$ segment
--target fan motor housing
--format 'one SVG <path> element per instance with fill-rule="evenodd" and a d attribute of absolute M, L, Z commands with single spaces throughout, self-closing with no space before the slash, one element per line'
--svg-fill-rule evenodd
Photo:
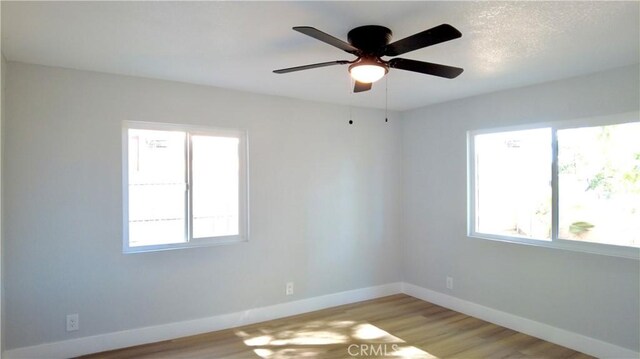
<path fill-rule="evenodd" d="M 355 28 L 348 32 L 348 40 L 350 44 L 359 49 L 365 54 L 379 56 L 383 55 L 386 45 L 390 42 L 392 35 L 392 31 L 384 26 L 374 25 L 368 25 Z"/>

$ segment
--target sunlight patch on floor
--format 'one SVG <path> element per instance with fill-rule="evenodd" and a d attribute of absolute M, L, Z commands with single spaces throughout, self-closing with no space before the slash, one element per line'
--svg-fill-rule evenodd
<path fill-rule="evenodd" d="M 279 359 L 302 358 L 322 358 L 326 357 L 324 350 L 319 350 L 315 348 L 282 348 L 277 350 L 263 349 L 254 349 L 254 353 L 261 358 L 266 359 Z"/>
<path fill-rule="evenodd" d="M 284 345 L 320 345 L 333 344 L 346 343 L 349 338 L 345 336 L 327 331 L 310 331 L 308 332 L 303 332 L 296 335 L 292 338 L 286 339 L 280 339 L 272 340 L 270 344 L 279 346 Z"/>
<path fill-rule="evenodd" d="M 391 353 L 391 356 L 404 358 L 421 359 L 437 359 L 439 358 L 427 352 L 413 346 L 407 346 L 405 347 L 401 347 L 397 350 Z"/>
<path fill-rule="evenodd" d="M 341 357 L 350 358 L 382 357 L 428 359 L 437 359 L 437 357 L 425 351 L 408 344 L 403 340 L 368 322 L 342 321 L 314 321 L 284 330 L 271 330 L 267 327 L 251 330 L 235 331 L 236 335 L 241 338 L 246 346 L 252 347 L 255 354 L 264 359 L 307 358 Z"/>
<path fill-rule="evenodd" d="M 264 336 L 260 336 L 254 337 L 244 340 L 244 344 L 248 346 L 257 346 L 270 345 L 273 338 L 272 336 L 268 335 L 262 335 Z"/>
<path fill-rule="evenodd" d="M 353 331 L 352 335 L 355 339 L 364 340 L 372 340 L 388 342 L 394 342 L 403 343 L 404 341 L 373 325 L 366 323 L 362 324 L 359 324 L 353 327 Z"/>

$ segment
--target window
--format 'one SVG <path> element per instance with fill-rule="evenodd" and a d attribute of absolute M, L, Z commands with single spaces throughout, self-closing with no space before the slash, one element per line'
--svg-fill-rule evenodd
<path fill-rule="evenodd" d="M 481 233 L 489 233 L 506 236 L 514 236 L 547 240 L 551 240 L 551 198 L 552 194 L 551 183 L 551 131 L 547 128 L 539 129 L 483 134 L 475 136 L 476 177 L 476 230 Z"/>
<path fill-rule="evenodd" d="M 247 204 L 246 136 L 242 131 L 213 129 L 174 125 L 125 122 L 123 135 L 124 149 L 124 190 L 124 252 L 137 252 L 210 245 L 240 241 L 247 239 Z"/>
<path fill-rule="evenodd" d="M 623 122 L 620 118 L 628 120 L 628 116 L 517 129 L 507 129 L 469 132 L 469 236 L 628 257 L 639 258 L 640 249 L 640 139 L 640 122 Z"/>

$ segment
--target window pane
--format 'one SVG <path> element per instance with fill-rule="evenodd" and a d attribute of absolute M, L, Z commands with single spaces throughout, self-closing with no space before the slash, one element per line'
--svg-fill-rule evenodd
<path fill-rule="evenodd" d="M 474 139 L 475 147 L 475 174 L 476 232 L 483 233 L 546 240 L 551 240 L 551 199 L 552 195 L 551 184 L 551 129 L 539 129 L 476 135 Z"/>
<path fill-rule="evenodd" d="M 185 144 L 186 136 L 184 132 L 129 129 L 128 134 L 129 218 L 129 243 L 130 247 L 185 242 L 185 212 L 186 189 L 185 176 Z"/>
<path fill-rule="evenodd" d="M 204 136 L 192 136 L 193 223 L 193 238 L 213 237 L 239 234 L 239 138 Z"/>
<path fill-rule="evenodd" d="M 640 247 L 640 122 L 616 125 L 558 130 L 559 212 L 559 236 L 563 239 Z"/>

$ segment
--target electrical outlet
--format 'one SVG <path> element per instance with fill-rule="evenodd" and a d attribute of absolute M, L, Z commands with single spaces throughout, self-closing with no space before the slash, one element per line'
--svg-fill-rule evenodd
<path fill-rule="evenodd" d="M 294 283 L 292 282 L 287 282 L 286 285 L 286 294 L 287 296 L 295 294 L 294 293 Z"/>
<path fill-rule="evenodd" d="M 66 329 L 68 332 L 72 331 L 76 331 L 79 330 L 79 314 L 75 313 L 77 314 L 70 314 L 66 316 Z"/>
<path fill-rule="evenodd" d="M 453 288 L 453 278 L 448 276 L 446 278 L 446 288 L 450 290 L 454 289 Z"/>

